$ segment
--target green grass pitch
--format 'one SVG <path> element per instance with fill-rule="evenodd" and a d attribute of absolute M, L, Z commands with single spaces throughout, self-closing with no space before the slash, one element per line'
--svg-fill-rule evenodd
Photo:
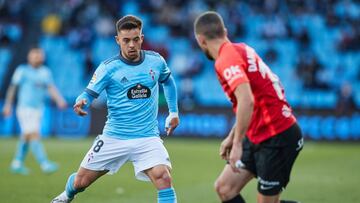
<path fill-rule="evenodd" d="M 304 203 L 349 203 L 360 202 L 360 147 L 359 143 L 321 143 L 307 142 L 295 165 L 287 190 L 283 192 L 282 198 L 298 200 Z M 74 140 L 67 140 L 49 139 L 44 141 L 49 157 L 60 164 L 60 171 L 50 175 L 42 174 L 32 155 L 27 157 L 26 164 L 31 170 L 31 175 L 27 176 L 12 175 L 9 171 L 9 165 L 14 153 L 16 142 L 16 138 L 0 139 L 0 203 L 43 203 L 50 202 L 52 198 L 62 192 L 68 175 L 77 170 L 81 160 L 91 145 L 92 139 Z M 173 166 L 172 174 L 179 203 L 215 203 L 219 202 L 213 188 L 213 182 L 224 166 L 224 161 L 220 160 L 218 153 L 220 140 L 165 138 L 165 144 L 170 154 Z M 107 175 L 97 181 L 84 192 L 79 194 L 73 202 L 84 203 L 96 203 L 100 202 L 115 203 L 147 203 L 156 202 L 156 191 L 150 183 L 142 182 L 135 179 L 132 165 L 128 163 L 120 169 L 116 175 Z M 256 201 L 256 181 L 252 181 L 244 190 L 242 194 L 249 203 Z"/>

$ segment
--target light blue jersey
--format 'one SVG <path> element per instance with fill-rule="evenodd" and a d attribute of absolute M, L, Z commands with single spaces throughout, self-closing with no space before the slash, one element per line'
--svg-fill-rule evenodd
<path fill-rule="evenodd" d="M 141 51 L 141 59 L 137 62 L 132 62 L 127 60 L 120 55 L 111 58 L 101 63 L 95 72 L 92 79 L 87 87 L 86 92 L 96 98 L 104 89 L 107 94 L 107 101 L 108 113 L 107 120 L 102 134 L 119 139 L 131 139 L 155 136 L 159 136 L 158 123 L 157 119 L 158 109 L 159 83 L 167 81 L 170 75 L 170 71 L 164 59 L 157 53 L 150 51 Z"/>
<path fill-rule="evenodd" d="M 18 66 L 12 78 L 11 84 L 18 86 L 18 102 L 17 106 L 20 107 L 43 108 L 47 94 L 49 85 L 53 84 L 52 74 L 49 69 L 45 66 L 37 67 L 39 68 L 34 68 L 27 64 Z"/>

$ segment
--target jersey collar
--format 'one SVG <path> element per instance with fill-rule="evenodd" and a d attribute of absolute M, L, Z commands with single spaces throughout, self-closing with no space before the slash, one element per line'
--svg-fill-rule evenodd
<path fill-rule="evenodd" d="M 134 66 L 139 65 L 144 61 L 145 57 L 145 55 L 144 50 L 141 50 L 140 53 L 140 60 L 135 62 L 133 61 L 131 61 L 125 58 L 121 55 L 121 52 L 119 55 L 119 59 L 123 62 L 128 65 L 132 65 Z"/>

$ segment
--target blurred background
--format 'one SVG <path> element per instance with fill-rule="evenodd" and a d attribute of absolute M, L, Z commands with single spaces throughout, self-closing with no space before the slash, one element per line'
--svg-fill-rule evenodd
<path fill-rule="evenodd" d="M 43 48 L 46 54 L 46 64 L 52 71 L 56 85 L 69 104 L 69 108 L 61 112 L 49 100 L 42 125 L 42 137 L 81 138 L 101 133 L 106 117 L 106 95 L 101 95 L 93 104 L 89 115 L 83 118 L 77 117 L 72 111 L 71 107 L 76 97 L 83 91 L 100 62 L 118 53 L 119 49 L 114 40 L 115 30 L 115 22 L 124 15 L 129 14 L 137 15 L 143 20 L 145 40 L 143 48 L 159 52 L 166 60 L 177 83 L 181 118 L 181 124 L 175 133 L 175 137 L 221 138 L 225 136 L 235 120 L 229 103 L 223 93 L 214 73 L 213 62 L 207 60 L 198 47 L 193 34 L 193 21 L 198 14 L 207 10 L 215 10 L 223 16 L 230 38 L 234 42 L 244 42 L 253 47 L 279 78 L 283 84 L 288 102 L 292 106 L 307 140 L 315 140 L 309 146 L 310 153 L 327 141 L 339 141 L 345 145 L 332 144 L 323 150 L 327 153 L 349 147 L 348 142 L 357 150 L 360 137 L 360 0 L 252 0 L 246 1 L 226 0 L 222 1 L 210 0 L 150 0 L 146 1 L 84 0 L 0 0 L 0 107 L 2 107 L 6 91 L 16 67 L 20 64 L 26 62 L 26 55 L 30 47 L 37 45 Z M 10 118 L 0 117 L 0 137 L 13 138 L 19 134 L 19 127 L 14 113 Z M 165 99 L 161 93 L 160 100 L 159 126 L 163 133 L 163 125 L 167 110 Z M 170 141 L 170 151 L 179 150 L 179 144 L 190 144 L 194 139 Z M 220 139 L 201 139 L 198 144 L 205 142 L 213 143 L 213 160 L 217 155 L 217 149 Z M 359 166 L 360 161 L 354 157 L 353 161 L 346 173 Z M 75 164 L 76 167 L 89 145 L 84 145 Z M 316 199 L 316 194 L 306 202 L 330 202 L 323 199 Z M 307 185 L 313 178 L 294 177 Z M 334 202 L 360 202 L 359 196 L 346 201 L 334 200 Z M 322 157 L 320 151 L 320 159 L 328 160 L 335 154 L 327 154 Z M 7 152 L 2 146 L 1 150 L 9 154 L 8 163 L 13 152 L 9 147 Z M 49 148 L 57 146 L 57 140 L 48 142 Z M 349 151 L 349 155 L 359 156 L 360 151 Z M 190 199 L 182 197 L 185 202 L 203 202 Z M 346 180 L 360 181 L 359 173 L 359 175 Z M 61 155 L 59 151 L 49 149 L 51 153 Z M 305 168 L 307 156 L 305 152 L 303 163 Z M 322 167 L 319 163 L 318 174 L 322 173 Z M 7 143 L 9 139 L 1 139 L 0 143 Z M 213 180 L 220 169 L 214 172 Z M 326 187 L 330 183 L 326 182 L 322 185 Z M 57 193 L 52 192 L 49 198 Z M 315 157 L 309 155 L 309 160 Z M 211 190 L 212 182 L 208 184 Z M 15 145 L 15 141 L 9 145 Z M 214 203 L 216 198 L 213 194 Z"/>
<path fill-rule="evenodd" d="M 360 136 L 360 116 L 357 112 L 360 106 L 360 14 L 359 1 L 346 0 L 342 1 L 332 0 L 305 1 L 299 0 L 280 1 L 272 0 L 232 1 L 207 1 L 203 0 L 187 1 L 176 0 L 172 1 L 158 0 L 143 1 L 55 0 L 51 1 L 39 0 L 28 1 L 22 0 L 0 1 L 0 99 L 3 100 L 12 75 L 17 65 L 25 62 L 28 49 L 37 44 L 46 51 L 46 65 L 52 70 L 57 87 L 65 97 L 70 106 L 86 86 L 92 74 L 100 62 L 118 53 L 119 49 L 114 40 L 115 30 L 115 23 L 122 15 L 131 14 L 139 16 L 144 22 L 145 41 L 143 48 L 157 51 L 165 58 L 177 82 L 182 118 L 182 123 L 177 132 L 177 136 L 222 137 L 232 125 L 232 114 L 229 109 L 230 104 L 224 95 L 213 71 L 213 63 L 207 60 L 197 46 L 193 34 L 193 21 L 200 12 L 211 9 L 219 12 L 223 16 L 232 41 L 237 42 L 244 42 L 255 48 L 258 53 L 282 81 L 288 101 L 295 110 L 304 132 L 308 138 L 328 140 L 358 140 Z M 94 103 L 91 116 L 84 119 L 77 118 L 70 110 L 59 112 L 49 103 L 43 125 L 43 135 L 78 136 L 100 133 L 105 119 L 106 94 Z M 16 118 L 5 119 L 0 118 L 0 136 L 10 136 L 18 133 Z M 166 107 L 165 100 L 161 97 L 161 106 Z"/>

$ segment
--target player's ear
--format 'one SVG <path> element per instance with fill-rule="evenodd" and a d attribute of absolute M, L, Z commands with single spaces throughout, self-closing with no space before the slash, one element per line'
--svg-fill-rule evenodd
<path fill-rule="evenodd" d="M 117 44 L 120 45 L 122 44 L 120 44 L 120 40 L 119 36 L 116 35 L 115 38 Z"/>
<path fill-rule="evenodd" d="M 207 44 L 205 36 L 201 35 L 198 35 L 198 39 L 199 43 L 201 46 L 205 46 L 206 48 Z"/>
<path fill-rule="evenodd" d="M 224 28 L 225 37 L 226 36 L 228 36 L 228 32 L 226 28 Z"/>

